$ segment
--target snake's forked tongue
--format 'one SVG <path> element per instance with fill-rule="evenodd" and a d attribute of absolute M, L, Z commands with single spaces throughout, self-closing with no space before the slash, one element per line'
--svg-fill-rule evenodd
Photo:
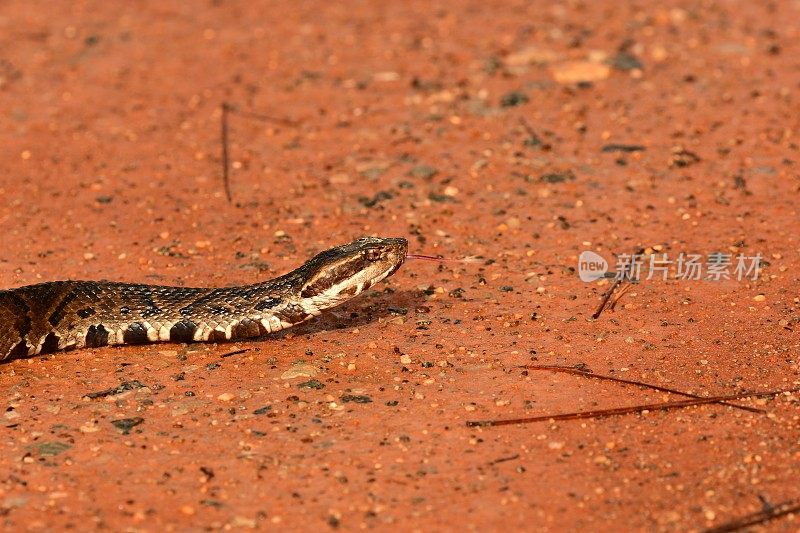
<path fill-rule="evenodd" d="M 469 256 L 464 258 L 451 258 L 434 256 L 430 255 L 420 254 L 406 254 L 406 260 L 411 259 L 424 260 L 438 262 L 456 262 L 471 263 L 475 263 L 481 261 L 478 258 Z"/>

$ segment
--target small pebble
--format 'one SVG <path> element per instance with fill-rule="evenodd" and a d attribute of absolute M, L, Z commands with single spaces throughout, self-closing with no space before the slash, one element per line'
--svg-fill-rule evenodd
<path fill-rule="evenodd" d="M 602 80 L 608 78 L 612 69 L 607 64 L 585 61 L 566 61 L 552 66 L 551 72 L 556 82 L 564 84 L 572 84 L 582 82 L 589 82 Z"/>
<path fill-rule="evenodd" d="M 351 182 L 351 179 L 349 175 L 344 173 L 333 174 L 329 179 L 330 184 L 347 184 Z"/>
<path fill-rule="evenodd" d="M 83 433 L 93 433 L 99 431 L 99 428 L 96 420 L 90 420 L 85 423 L 79 427 L 79 431 Z"/>
<path fill-rule="evenodd" d="M 293 365 L 291 368 L 282 373 L 281 378 L 283 380 L 289 380 L 300 377 L 315 377 L 318 372 L 317 368 L 312 365 L 302 363 Z"/>

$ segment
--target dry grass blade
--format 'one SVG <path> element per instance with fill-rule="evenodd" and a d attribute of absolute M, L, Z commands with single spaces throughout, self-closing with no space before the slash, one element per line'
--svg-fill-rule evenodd
<path fill-rule="evenodd" d="M 606 307 L 611 297 L 617 288 L 623 281 L 617 277 L 606 292 L 604 293 L 600 303 L 595 311 L 591 316 L 593 319 L 597 319 L 601 315 L 603 311 Z"/>
<path fill-rule="evenodd" d="M 244 349 L 236 349 L 220 354 L 219 357 L 224 358 L 233 356 L 248 352 L 251 349 L 247 348 L 242 348 Z"/>
<path fill-rule="evenodd" d="M 629 384 L 651 389 L 697 399 L 704 397 L 657 385 L 605 375 L 591 373 L 590 371 L 574 367 L 570 367 L 557 365 L 524 365 L 520 368 L 535 370 L 545 370 L 561 372 L 620 383 Z M 765 410 L 747 406 L 743 406 L 726 402 L 719 402 L 720 404 L 760 414 L 765 413 Z"/>
<path fill-rule="evenodd" d="M 605 309 L 609 307 L 609 301 L 619 286 L 628 280 L 629 280 L 635 263 L 634 263 L 633 259 L 621 275 L 618 275 L 607 291 L 603 295 L 600 303 L 594 313 L 591 315 L 592 319 L 597 319 Z M 629 289 L 630 285 L 628 282 L 622 289 L 610 307 L 612 309 L 616 304 L 624 293 Z M 632 254 L 632 258 L 640 255 L 644 253 L 644 248 L 639 248 Z"/>
<path fill-rule="evenodd" d="M 673 402 L 664 402 L 626 407 L 578 412 L 522 418 L 479 421 L 466 421 L 467 427 L 488 427 L 549 421 L 573 420 L 619 416 L 628 414 L 641 413 L 645 411 L 666 410 L 676 409 L 721 402 L 721 401 L 736 400 L 753 397 L 773 396 L 779 394 L 797 392 L 800 388 L 758 392 L 748 392 L 731 395 L 727 395 L 677 401 Z"/>
<path fill-rule="evenodd" d="M 228 139 L 228 116 L 230 109 L 230 107 L 228 103 L 223 102 L 221 108 L 221 139 L 222 151 L 221 155 L 222 163 L 222 170 L 223 184 L 227 200 L 230 204 L 232 201 L 232 197 L 229 180 L 229 162 Z"/>
<path fill-rule="evenodd" d="M 239 110 L 234 106 L 224 101 L 221 106 L 221 160 L 223 185 L 228 202 L 232 203 L 232 195 L 229 178 L 229 127 L 228 125 L 230 113 L 235 113 L 240 116 L 267 122 L 273 122 L 292 127 L 299 125 L 299 123 L 292 120 L 283 118 Z"/>

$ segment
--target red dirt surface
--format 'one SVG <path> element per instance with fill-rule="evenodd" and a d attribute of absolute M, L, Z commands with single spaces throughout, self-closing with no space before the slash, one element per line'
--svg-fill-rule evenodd
<path fill-rule="evenodd" d="M 106 279 L 202 286 L 250 283 L 286 272 L 318 251 L 365 234 L 409 237 L 412 252 L 481 258 L 475 263 L 410 262 L 368 295 L 301 327 L 259 342 L 184 346 L 176 344 L 85 350 L 0 364 L 3 415 L 0 444 L 0 521 L 7 530 L 99 529 L 141 531 L 277 527 L 283 529 L 563 529 L 699 530 L 800 498 L 797 394 L 739 402 L 766 410 L 765 415 L 717 405 L 598 419 L 470 428 L 466 421 L 536 416 L 683 399 L 677 395 L 565 374 L 521 369 L 526 364 L 584 365 L 593 372 L 652 383 L 704 396 L 797 387 L 800 304 L 798 133 L 800 126 L 800 5 L 796 2 L 495 2 L 41 2 L 12 0 L 0 6 L 0 195 L 0 287 L 57 279 Z M 575 269 L 583 249 L 609 258 L 641 248 L 675 257 L 682 253 L 761 254 L 767 262 L 758 280 L 644 280 L 622 296 L 614 310 L 590 319 L 608 282 L 582 283 Z M 225 101 L 240 111 L 230 114 L 231 204 L 220 179 L 220 108 Z M 762 527 L 794 532 L 799 519 L 790 513 Z"/>

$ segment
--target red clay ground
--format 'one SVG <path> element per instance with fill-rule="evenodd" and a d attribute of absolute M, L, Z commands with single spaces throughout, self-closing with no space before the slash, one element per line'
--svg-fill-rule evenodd
<path fill-rule="evenodd" d="M 501 528 L 675 530 L 704 529 L 799 497 L 798 395 L 742 402 L 767 410 L 761 415 L 718 405 L 593 420 L 470 428 L 466 421 L 527 416 L 678 400 L 679 396 L 572 376 L 518 368 L 525 363 L 583 365 L 594 371 L 707 395 L 799 386 L 798 135 L 800 127 L 800 5 L 795 2 L 639 2 L 478 2 L 135 2 L 5 2 L 0 10 L 0 156 L 4 169 L 0 178 L 0 287 L 71 277 L 194 285 L 228 285 L 259 281 L 294 268 L 315 252 L 365 234 L 409 237 L 412 252 L 481 257 L 475 264 L 413 262 L 364 298 L 275 339 L 229 345 L 165 345 L 87 350 L 0 365 L 4 413 L 0 451 L 0 519 L 7 530 L 78 529 L 149 531 L 261 527 L 424 530 Z M 589 319 L 607 285 L 579 281 L 577 254 L 589 248 L 610 258 L 642 246 L 668 253 L 761 253 L 768 262 L 759 281 L 643 281 L 596 321 Z M 232 205 L 226 201 L 220 178 L 219 109 L 223 101 L 279 120 L 231 116 Z M 794 514 L 769 523 L 767 529 L 795 531 L 799 520 Z M 91 400 L 87 395 L 125 383 L 131 389 Z M 608 144 L 642 145 L 638 152 L 603 151 Z"/>

